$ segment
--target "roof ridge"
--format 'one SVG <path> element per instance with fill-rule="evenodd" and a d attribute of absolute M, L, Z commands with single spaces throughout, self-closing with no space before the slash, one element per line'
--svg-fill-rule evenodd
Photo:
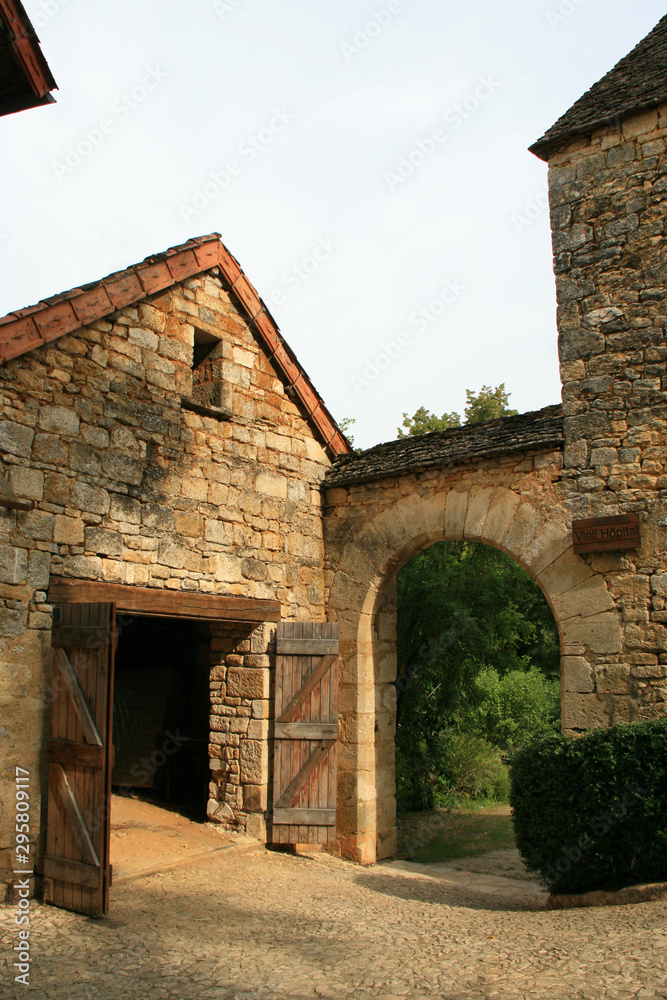
<path fill-rule="evenodd" d="M 334 457 L 349 452 L 350 446 L 294 353 L 282 338 L 276 321 L 234 257 L 222 242 L 217 232 L 206 236 L 196 237 L 103 278 L 49 298 L 0 318 L 0 363 L 21 355 L 150 296 L 166 290 L 181 281 L 206 271 L 219 271 L 268 352 L 270 358 L 285 378 L 288 386 L 300 400 L 324 444 Z"/>

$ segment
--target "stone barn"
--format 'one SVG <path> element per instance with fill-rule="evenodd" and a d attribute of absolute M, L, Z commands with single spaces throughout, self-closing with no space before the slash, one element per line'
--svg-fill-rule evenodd
<path fill-rule="evenodd" d="M 562 652 L 562 726 L 567 732 L 664 714 L 667 706 L 667 381 L 665 216 L 667 113 L 667 21 L 665 17 L 648 37 L 565 114 L 531 149 L 548 163 L 563 404 L 499 421 L 393 442 L 354 454 L 249 281 L 216 235 L 195 239 L 124 271 L 0 319 L 1 380 L 0 613 L 3 879 L 11 886 L 18 853 L 43 882 L 46 899 L 87 913 L 105 912 L 108 898 L 108 801 L 111 784 L 150 788 L 175 799 L 192 796 L 211 817 L 271 843 L 318 842 L 366 864 L 395 851 L 395 574 L 412 556 L 437 540 L 465 538 L 488 543 L 512 555 L 542 587 L 558 625 Z M 29 846 L 15 847 L 15 807 L 30 789 Z"/>

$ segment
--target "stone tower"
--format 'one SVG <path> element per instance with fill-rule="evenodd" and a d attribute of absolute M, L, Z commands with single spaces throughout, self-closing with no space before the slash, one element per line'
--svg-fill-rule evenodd
<path fill-rule="evenodd" d="M 595 692 L 614 694 L 619 709 L 610 722 L 664 711 L 667 692 L 664 681 L 667 658 L 667 368 L 667 247 L 663 241 L 667 208 L 667 17 L 663 17 L 650 34 L 584 95 L 530 149 L 549 164 L 549 188 L 565 436 L 564 475 L 565 501 L 575 519 L 640 511 L 643 535 L 642 548 L 634 552 L 599 554 L 592 558 L 592 569 L 605 575 L 609 591 L 622 614 L 620 655 L 595 682 Z"/>

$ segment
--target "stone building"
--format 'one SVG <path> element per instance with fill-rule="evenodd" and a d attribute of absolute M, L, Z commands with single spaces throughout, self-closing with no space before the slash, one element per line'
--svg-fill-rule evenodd
<path fill-rule="evenodd" d="M 562 726 L 567 732 L 665 714 L 667 707 L 667 453 L 666 253 L 664 245 L 667 119 L 667 17 L 531 148 L 548 162 L 563 402 L 536 413 L 386 444 L 354 454 L 235 261 L 215 236 L 197 239 L 116 275 L 0 320 L 2 487 L 0 502 L 0 614 L 3 817 L 12 809 L 15 765 L 33 773 L 33 833 L 38 873 L 44 849 L 51 671 L 63 636 L 107 634 L 109 604 L 115 604 L 117 651 L 129 677 L 133 655 L 153 642 L 164 658 L 179 642 L 211 692 L 204 744 L 210 765 L 209 814 L 265 839 L 274 807 L 268 790 L 276 728 L 272 689 L 278 621 L 339 626 L 338 791 L 335 820 L 338 850 L 365 864 L 391 855 L 395 847 L 395 574 L 413 555 L 439 539 L 466 538 L 494 545 L 516 558 L 541 586 L 555 615 L 562 646 Z M 573 521 L 637 515 L 641 534 L 630 547 L 574 552 Z M 171 619 L 173 642 L 147 630 L 151 615 Z M 101 609 L 94 620 L 81 618 L 85 606 Z M 310 648 L 330 650 L 329 633 Z M 4 849 L 4 872 L 10 872 L 11 853 Z"/>
<path fill-rule="evenodd" d="M 209 813 L 265 840 L 269 763 L 269 650 L 278 619 L 324 620 L 323 553 L 320 482 L 332 458 L 350 448 L 241 269 L 215 234 L 172 249 L 129 269 L 3 318 L 0 330 L 2 493 L 0 500 L 0 644 L 2 663 L 3 816 L 9 815 L 16 765 L 32 773 L 32 826 L 39 858 L 44 847 L 45 759 L 53 702 L 51 630 L 54 603 L 67 613 L 60 625 L 93 627 L 79 616 L 84 603 L 116 603 L 117 682 L 125 685 L 128 712 L 141 701 L 146 722 L 127 736 L 126 769 L 156 747 L 151 741 L 160 694 L 170 682 L 175 700 L 190 697 L 178 680 L 154 671 L 151 691 L 142 691 L 130 674 L 142 649 L 152 645 L 163 667 L 176 671 L 169 648 L 187 641 L 188 622 L 199 622 L 189 641 L 190 657 L 207 671 L 197 682 L 207 701 L 185 718 L 201 739 L 203 712 L 207 750 L 211 766 Z M 12 869 L 11 853 L 4 847 L 3 876 Z M 141 785 L 137 768 L 120 781 Z M 171 631 L 167 645 L 160 640 L 166 615 Z M 117 730 L 124 713 L 117 704 Z"/>

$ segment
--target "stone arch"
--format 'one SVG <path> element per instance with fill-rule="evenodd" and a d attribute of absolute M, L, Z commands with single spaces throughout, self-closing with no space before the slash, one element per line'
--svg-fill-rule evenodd
<path fill-rule="evenodd" d="M 570 528 L 558 506 L 538 502 L 505 486 L 472 486 L 467 489 L 423 490 L 417 488 L 392 504 L 364 510 L 364 518 L 338 519 L 338 535 L 330 568 L 329 617 L 340 622 L 341 640 L 338 826 L 342 852 L 363 863 L 371 863 L 395 852 L 395 791 L 393 753 L 396 702 L 395 603 L 395 575 L 402 565 L 429 545 L 445 539 L 463 539 L 490 544 L 513 557 L 541 587 L 554 615 L 561 641 L 562 729 L 577 730 L 610 723 L 610 704 L 595 693 L 596 668 L 621 653 L 620 617 L 603 577 L 572 551 Z"/>

